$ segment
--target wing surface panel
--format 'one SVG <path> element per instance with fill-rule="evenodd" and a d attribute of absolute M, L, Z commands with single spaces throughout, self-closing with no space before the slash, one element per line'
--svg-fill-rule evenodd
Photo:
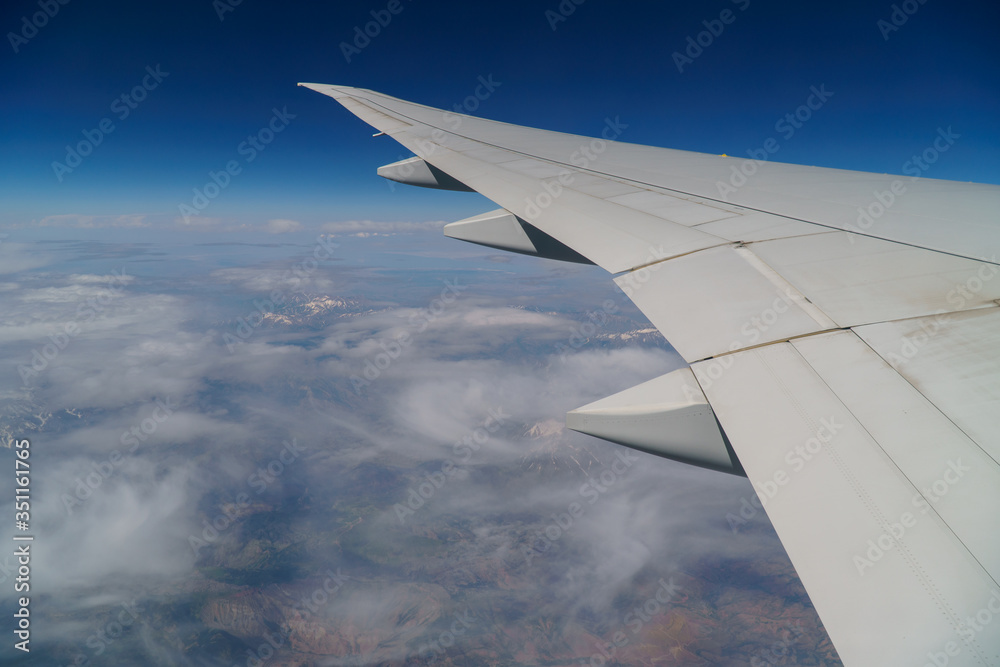
<path fill-rule="evenodd" d="M 944 655 L 952 666 L 1000 665 L 1000 633 L 975 631 L 967 622 L 988 606 L 999 587 L 936 509 L 922 515 L 912 502 L 919 490 L 858 418 L 792 343 L 781 343 L 733 354 L 726 370 L 702 386 L 808 591 L 843 661 L 848 665 L 925 665 L 929 655 Z M 808 338 L 810 346 L 826 347 L 821 354 L 833 364 L 850 362 L 830 343 L 837 335 Z M 705 378 L 708 361 L 692 365 Z"/>
<path fill-rule="evenodd" d="M 726 245 L 662 262 L 616 277 L 615 281 L 688 362 L 709 358 L 720 354 L 837 328 L 836 324 L 806 300 L 798 290 L 762 265 L 749 250 Z"/>
<path fill-rule="evenodd" d="M 928 317 L 873 325 L 858 328 L 859 335 L 904 377 L 978 444 L 995 462 L 1000 462 L 1000 345 L 1000 308 L 994 307 L 954 314 L 940 314 Z M 998 505 L 984 505 L 982 510 L 990 516 L 997 517 Z"/>
<path fill-rule="evenodd" d="M 835 231 L 820 226 L 766 213 L 750 212 L 737 216 L 697 225 L 698 229 L 733 242 L 749 243 L 767 240 L 800 236 L 835 233 Z"/>
<path fill-rule="evenodd" d="M 983 506 L 1000 508 L 1000 465 L 931 401 L 921 393 L 852 331 L 795 340 L 793 345 L 864 427 L 877 445 L 914 487 L 909 510 L 919 521 L 933 512 L 944 521 L 995 582 L 1000 581 L 1000 532 L 997 528 L 995 513 L 982 511 Z M 1000 431 L 1000 412 L 993 412 L 993 427 Z"/>
<path fill-rule="evenodd" d="M 755 254 L 796 287 L 812 302 L 841 326 L 848 327 L 871 323 L 905 319 L 996 305 L 994 301 L 1000 298 L 1000 280 L 982 282 L 980 275 L 996 275 L 997 269 L 990 264 L 873 238 L 838 232 L 832 234 L 764 241 L 750 246 Z M 970 281 L 980 286 L 975 293 L 963 287 Z"/>

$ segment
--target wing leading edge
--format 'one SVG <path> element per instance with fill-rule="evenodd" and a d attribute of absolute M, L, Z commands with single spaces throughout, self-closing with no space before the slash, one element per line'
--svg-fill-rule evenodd
<path fill-rule="evenodd" d="M 653 453 L 749 477 L 846 665 L 1000 665 L 1000 346 L 999 187 L 925 179 L 910 181 L 873 225 L 860 217 L 883 192 L 897 192 L 900 177 L 760 162 L 756 177 L 735 192 L 723 187 L 738 160 L 530 129 L 446 112 L 360 89 L 320 84 L 301 84 L 333 97 L 356 115 L 416 153 L 435 183 L 479 191 L 505 210 L 480 217 L 454 236 L 543 256 L 529 237 L 548 239 L 560 253 L 604 267 L 690 364 L 692 369 L 647 383 L 571 413 L 570 426 Z"/>

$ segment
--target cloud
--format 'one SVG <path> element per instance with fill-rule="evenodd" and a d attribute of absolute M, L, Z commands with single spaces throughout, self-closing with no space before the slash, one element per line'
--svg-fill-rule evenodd
<path fill-rule="evenodd" d="M 99 284 L 106 285 L 110 283 L 119 284 L 129 284 L 135 280 L 135 276 L 125 275 L 123 270 L 116 274 L 97 275 L 91 274 L 71 274 L 66 277 L 66 281 L 75 284 Z"/>
<path fill-rule="evenodd" d="M 173 224 L 182 230 L 204 232 L 222 232 L 226 233 L 243 232 L 258 232 L 262 229 L 258 226 L 219 217 L 203 216 L 178 216 L 173 219 Z"/>
<path fill-rule="evenodd" d="M 301 260 L 297 263 L 291 263 L 287 266 L 263 266 L 255 268 L 241 268 L 220 269 L 211 273 L 211 278 L 221 283 L 233 285 L 253 294 L 268 295 L 275 290 L 280 290 L 285 298 L 290 298 L 292 294 L 321 291 L 334 291 L 339 283 L 324 272 L 303 270 Z M 312 256 L 304 253 L 302 257 L 309 258 Z"/>
<path fill-rule="evenodd" d="M 544 617 L 564 619 L 563 625 L 613 626 L 645 577 L 669 576 L 674 568 L 698 568 L 706 558 L 784 558 L 766 520 L 735 538 L 723 517 L 753 491 L 745 480 L 692 469 L 640 453 L 590 504 L 580 488 L 612 469 L 624 449 L 561 428 L 565 412 L 677 368 L 682 360 L 667 347 L 596 336 L 566 347 L 588 312 L 617 293 L 606 277 L 531 264 L 524 274 L 464 271 L 449 294 L 434 273 L 380 275 L 369 267 L 388 260 L 370 256 L 363 265 L 332 264 L 310 274 L 305 286 L 345 305 L 321 316 L 302 314 L 293 300 L 277 311 L 288 316 L 261 324 L 231 349 L 227 344 L 252 300 L 277 289 L 302 289 L 282 266 L 250 259 L 235 267 L 225 245 L 179 277 L 146 275 L 122 285 L 92 318 L 79 318 L 81 304 L 101 299 L 118 258 L 112 245 L 82 272 L 78 257 L 100 255 L 94 248 L 66 247 L 51 259 L 78 272 L 38 274 L 5 295 L 8 305 L 0 332 L 6 368 L 17 369 L 73 321 L 81 328 L 25 387 L 15 371 L 0 379 L 4 432 L 30 438 L 38 504 L 32 512 L 50 547 L 35 562 L 47 608 L 61 610 L 58 619 L 39 611 L 40 651 L 55 645 L 94 657 L 86 643 L 113 606 L 134 598 L 151 609 L 130 650 L 147 656 L 207 629 L 200 617 L 206 599 L 223 612 L 250 595 L 246 619 L 217 614 L 211 627 L 250 641 L 252 627 L 283 627 L 294 614 L 285 600 L 311 594 L 327 571 L 341 566 L 352 579 L 342 596 L 307 618 L 317 637 L 342 632 L 355 653 L 325 656 L 341 664 L 370 664 L 355 637 L 406 638 L 391 647 L 391 659 L 401 660 L 435 632 L 434 619 L 469 609 L 473 618 L 503 618 L 504 627 L 481 627 L 471 634 L 483 641 Z M 404 522 L 395 507 L 451 460 L 455 469 Z M 586 509 L 541 552 L 542 539 L 575 501 Z M 610 333 L 643 328 L 623 310 L 601 330 Z M 351 380 L 372 368 L 379 372 L 361 392 Z M 399 632 L 410 608 L 425 612 Z M 12 587 L 2 586 L 0 601 L 10 602 Z M 404 331 L 410 342 L 392 348 Z M 533 307 L 509 305 L 522 297 Z"/>
<path fill-rule="evenodd" d="M 40 252 L 30 244 L 7 242 L 0 237 L 0 275 L 19 273 L 44 266 L 50 263 L 51 257 L 48 253 Z"/>
<path fill-rule="evenodd" d="M 184 228 L 195 230 L 213 230 L 221 227 L 224 222 L 222 218 L 205 216 L 185 216 L 175 218 L 175 223 Z"/>
<path fill-rule="evenodd" d="M 108 295 L 110 299 L 115 296 L 103 288 L 89 284 L 81 284 L 56 287 L 47 287 L 35 289 L 23 289 L 18 295 L 19 300 L 26 303 L 81 303 L 90 298 L 96 298 Z"/>
<path fill-rule="evenodd" d="M 140 214 L 112 215 L 96 215 L 65 214 L 59 215 L 46 216 L 36 223 L 38 227 L 59 227 L 89 229 L 108 228 L 139 228 L 152 226 L 146 215 Z"/>
<path fill-rule="evenodd" d="M 378 222 L 369 220 L 359 221 L 329 222 L 322 225 L 321 231 L 337 235 L 346 235 L 362 237 L 369 236 L 419 232 L 438 231 L 447 223 L 443 221 L 409 222 Z"/>
<path fill-rule="evenodd" d="M 194 508 L 189 497 L 194 466 L 174 465 L 158 474 L 155 460 L 135 457 L 126 461 L 118 478 L 109 481 L 68 516 L 60 493 L 47 494 L 35 508 L 38 523 L 46 526 L 52 549 L 45 551 L 34 565 L 47 573 L 42 589 L 53 596 L 62 591 L 75 595 L 101 581 L 117 581 L 118 585 L 131 584 L 148 576 L 163 577 L 180 576 L 190 571 L 194 558 L 184 539 L 191 528 Z M 61 466 L 49 476 L 53 491 L 72 493 L 82 472 L 78 467 Z M 94 470 L 83 468 L 82 477 Z"/>
<path fill-rule="evenodd" d="M 298 231 L 302 228 L 302 224 L 298 221 L 286 219 L 272 219 L 267 222 L 267 231 L 272 234 L 280 234 Z"/>

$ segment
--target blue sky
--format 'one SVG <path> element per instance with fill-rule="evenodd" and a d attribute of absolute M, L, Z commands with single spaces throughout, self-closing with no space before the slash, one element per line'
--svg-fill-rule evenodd
<path fill-rule="evenodd" d="M 294 219 L 306 228 L 346 220 L 421 221 L 458 219 L 490 208 L 480 196 L 389 187 L 373 170 L 408 154 L 392 140 L 371 138 L 371 130 L 330 99 L 294 85 L 298 80 L 353 85 L 436 106 L 452 107 L 473 92 L 481 75 L 503 84 L 474 113 L 499 120 L 582 134 L 596 134 L 608 115 L 630 124 L 624 141 L 715 153 L 742 154 L 776 135 L 774 123 L 806 101 L 811 86 L 824 86 L 835 94 L 782 148 L 776 160 L 881 172 L 900 172 L 906 159 L 931 144 L 939 127 L 952 127 L 962 138 L 925 176 L 1000 183 L 1000 46 L 994 37 L 1000 9 L 992 3 L 926 1 L 897 4 L 898 31 L 884 28 L 893 20 L 893 3 L 792 4 L 755 0 L 679 3 L 564 2 L 561 19 L 559 2 L 464 3 L 400 0 L 393 16 L 388 2 L 264 3 L 247 0 L 221 14 L 213 2 L 65 4 L 35 34 L 23 24 L 40 10 L 37 0 L 5 3 L 0 22 L 5 34 L 2 68 L 3 151 L 0 160 L 0 224 L 11 230 L 56 223 L 61 235 L 86 215 L 88 228 L 125 220 L 172 229 L 181 204 L 238 153 L 241 142 L 267 124 L 276 108 L 296 116 L 205 210 L 204 215 L 233 228 L 250 231 L 272 219 Z M 71 173 L 56 174 L 53 166 L 107 118 L 115 127 Z M 393 18 L 349 63 L 341 47 L 372 19 L 372 11 Z M 722 28 L 699 53 L 679 71 L 674 57 L 709 27 Z M 120 98 L 144 80 L 153 87 L 124 119 Z M 145 68 L 169 73 L 156 83 Z"/>

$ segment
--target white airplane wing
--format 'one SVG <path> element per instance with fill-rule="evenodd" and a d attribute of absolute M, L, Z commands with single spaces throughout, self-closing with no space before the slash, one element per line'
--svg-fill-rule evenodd
<path fill-rule="evenodd" d="M 749 476 L 844 663 L 850 666 L 1000 666 L 1000 271 L 1000 187 L 737 159 L 615 142 L 622 126 L 610 119 L 598 139 L 521 127 L 442 111 L 361 89 L 319 84 L 301 84 L 334 98 L 354 114 L 411 150 L 417 157 L 379 169 L 380 175 L 414 185 L 480 192 L 502 208 L 446 227 L 449 236 L 517 252 L 598 265 L 616 275 L 614 279 L 691 366 L 570 412 L 569 427 L 678 461 Z M 947 150 L 954 137 L 941 129 L 934 150 Z"/>

